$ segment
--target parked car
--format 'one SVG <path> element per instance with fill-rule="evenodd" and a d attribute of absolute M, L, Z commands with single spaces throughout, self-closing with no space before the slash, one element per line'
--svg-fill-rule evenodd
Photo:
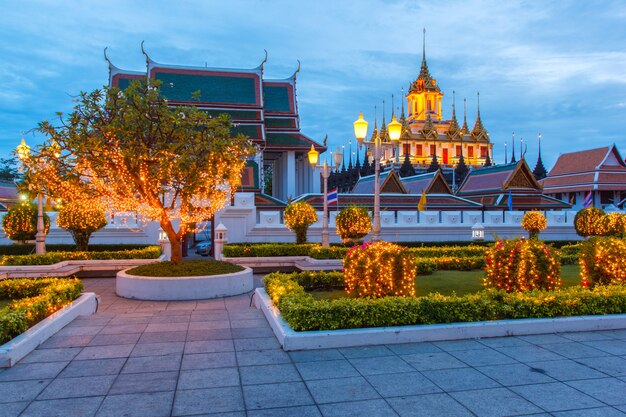
<path fill-rule="evenodd" d="M 211 241 L 200 241 L 196 246 L 196 253 L 199 254 L 203 256 L 209 256 L 211 251 L 212 243 Z"/>

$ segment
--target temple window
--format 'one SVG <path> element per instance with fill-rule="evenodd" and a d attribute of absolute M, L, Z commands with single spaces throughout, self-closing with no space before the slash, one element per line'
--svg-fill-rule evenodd
<path fill-rule="evenodd" d="M 434 145 L 430 145 L 430 156 L 435 155 L 436 151 L 436 146 Z"/>
<path fill-rule="evenodd" d="M 468 146 L 468 156 L 469 158 L 473 158 L 474 156 L 474 148 L 470 146 L 469 148 Z"/>
<path fill-rule="evenodd" d="M 481 146 L 480 149 L 480 155 L 482 158 L 486 158 L 487 156 L 488 150 L 486 146 Z"/>
<path fill-rule="evenodd" d="M 456 157 L 460 157 L 462 153 L 462 146 L 460 145 L 456 145 Z"/>
<path fill-rule="evenodd" d="M 421 144 L 417 144 L 419 145 L 416 145 L 416 156 L 422 156 L 423 154 L 423 146 Z"/>

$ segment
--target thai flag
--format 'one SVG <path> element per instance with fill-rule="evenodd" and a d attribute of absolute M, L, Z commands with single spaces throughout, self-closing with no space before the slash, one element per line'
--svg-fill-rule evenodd
<path fill-rule="evenodd" d="M 592 206 L 593 204 L 593 195 L 592 191 L 589 191 L 585 196 L 582 203 L 583 207 L 584 208 L 588 208 Z"/>
<path fill-rule="evenodd" d="M 329 205 L 338 204 L 338 190 L 339 189 L 335 188 L 331 190 L 330 190 L 327 195 L 327 204 Z"/>

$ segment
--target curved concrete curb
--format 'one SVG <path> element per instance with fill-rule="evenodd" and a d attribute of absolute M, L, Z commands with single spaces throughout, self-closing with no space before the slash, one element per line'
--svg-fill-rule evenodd
<path fill-rule="evenodd" d="M 255 306 L 263 311 L 284 351 L 311 349 L 317 349 L 371 345 L 484 338 L 506 336 L 588 331 L 626 329 L 626 314 L 579 316 L 557 318 L 500 320 L 496 321 L 386 327 L 338 330 L 304 331 L 296 332 L 287 324 L 263 288 L 256 288 L 254 295 Z"/>
<path fill-rule="evenodd" d="M 246 267 L 243 271 L 228 274 L 205 276 L 181 277 L 147 277 L 127 274 L 126 270 L 117 272 L 116 283 L 116 295 L 127 298 L 145 300 L 172 301 L 185 300 L 206 299 L 237 295 L 253 291 L 253 274 L 252 269 Z"/>
<path fill-rule="evenodd" d="M 12 366 L 31 352 L 55 333 L 68 324 L 77 317 L 83 315 L 91 315 L 97 310 L 97 301 L 95 293 L 83 293 L 80 297 L 67 306 L 49 316 L 20 335 L 5 344 L 0 346 L 0 368 Z"/>

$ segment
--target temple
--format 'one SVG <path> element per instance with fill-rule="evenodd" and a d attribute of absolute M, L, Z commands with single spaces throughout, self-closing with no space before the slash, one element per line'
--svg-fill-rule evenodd
<path fill-rule="evenodd" d="M 318 152 L 324 152 L 326 148 L 300 132 L 300 120 L 296 95 L 296 78 L 301 66 L 288 78 L 277 80 L 264 79 L 263 74 L 267 56 L 259 66 L 251 69 L 230 69 L 159 64 L 152 60 L 141 46 L 146 59 L 146 71 L 128 71 L 120 69 L 113 65 L 104 52 L 109 65 L 109 85 L 123 89 L 133 80 L 148 77 L 161 82 L 161 93 L 172 106 L 195 106 L 212 115 L 228 114 L 234 123 L 233 134 L 241 133 L 250 138 L 257 147 L 257 153 L 249 158 L 244 171 L 240 191 L 253 191 L 257 193 L 256 204 L 280 205 L 291 197 L 319 190 L 319 175 L 315 174 L 307 160 L 306 153 L 313 145 Z"/>

